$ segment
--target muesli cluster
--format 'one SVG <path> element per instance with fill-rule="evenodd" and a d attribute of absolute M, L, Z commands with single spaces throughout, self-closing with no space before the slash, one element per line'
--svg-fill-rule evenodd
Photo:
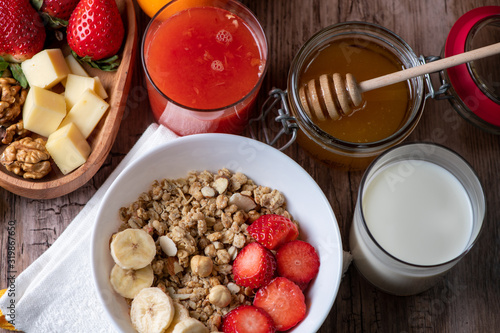
<path fill-rule="evenodd" d="M 256 290 L 237 285 L 232 274 L 233 261 L 244 246 L 255 241 L 246 230 L 251 223 L 266 214 L 276 214 L 292 219 L 286 208 L 284 195 L 277 190 L 256 184 L 243 173 L 220 169 L 216 174 L 209 171 L 190 172 L 186 178 L 155 180 L 148 192 L 142 193 L 136 201 L 120 209 L 119 215 L 123 223 L 117 233 L 112 236 L 111 252 L 116 264 L 111 273 L 111 283 L 117 292 L 128 299 L 131 305 L 131 320 L 139 332 L 147 317 L 146 305 L 138 301 L 134 308 L 134 303 L 143 292 L 161 291 L 170 296 L 174 304 L 167 302 L 165 311 L 173 318 L 166 332 L 174 331 L 174 326 L 183 326 L 177 322 L 191 320 L 184 325 L 198 325 L 194 322 L 202 323 L 212 333 L 220 330 L 224 315 L 241 305 L 250 305 Z M 133 235 L 132 230 L 143 231 L 139 234 Z M 134 259 L 127 262 L 132 252 Z M 149 241 L 143 235 L 153 240 L 147 245 Z M 125 237 L 124 231 L 131 233 Z M 149 297 L 150 302 L 155 297 Z"/>

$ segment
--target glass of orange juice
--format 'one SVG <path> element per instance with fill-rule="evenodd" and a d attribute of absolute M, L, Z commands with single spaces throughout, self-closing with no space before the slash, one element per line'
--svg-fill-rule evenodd
<path fill-rule="evenodd" d="M 165 5 L 152 19 L 144 34 L 141 50 L 143 67 L 145 71 L 148 94 L 152 111 L 157 122 L 166 126 L 179 135 L 214 132 L 231 133 L 240 133 L 246 126 L 268 66 L 268 45 L 266 36 L 259 22 L 249 9 L 236 0 L 174 0 Z"/>

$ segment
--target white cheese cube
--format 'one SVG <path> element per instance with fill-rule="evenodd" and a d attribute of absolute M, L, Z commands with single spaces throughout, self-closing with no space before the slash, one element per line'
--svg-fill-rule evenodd
<path fill-rule="evenodd" d="M 94 78 L 96 82 L 95 88 L 95 92 L 103 99 L 109 98 L 108 97 L 108 95 L 99 77 L 98 76 L 94 77 Z"/>
<path fill-rule="evenodd" d="M 67 64 L 71 74 L 87 77 L 89 76 L 85 70 L 82 66 L 75 58 L 72 54 L 70 54 L 64 58 Z M 61 81 L 61 83 L 65 88 L 67 79 L 66 78 Z"/>
<path fill-rule="evenodd" d="M 71 72 L 60 49 L 47 49 L 38 53 L 31 58 L 22 62 L 21 67 L 28 82 L 31 87 L 36 86 L 42 88 L 50 89 L 65 78 Z"/>
<path fill-rule="evenodd" d="M 91 147 L 78 129 L 73 123 L 70 123 L 56 131 L 49 136 L 46 144 L 46 148 L 49 153 L 61 172 L 65 175 L 72 171 L 86 162 L 91 151 Z"/>
<path fill-rule="evenodd" d="M 83 93 L 88 89 L 95 91 L 96 81 L 93 77 L 86 77 L 73 74 L 69 74 L 67 77 L 65 93 L 65 97 L 67 110 L 70 110 L 80 99 Z"/>
<path fill-rule="evenodd" d="M 106 102 L 93 91 L 88 88 L 81 96 L 80 100 L 74 105 L 60 125 L 60 127 L 66 126 L 69 123 L 74 123 L 78 128 L 84 137 L 87 138 L 91 133 L 110 105 Z"/>
<path fill-rule="evenodd" d="M 72 54 L 70 54 L 64 58 L 70 70 L 70 73 L 73 74 L 81 76 L 88 77 L 89 76 L 85 70 L 82 66 L 75 58 Z"/>
<path fill-rule="evenodd" d="M 61 95 L 48 90 L 43 89 L 36 86 L 32 86 L 27 95 L 25 103 L 23 107 L 23 114 L 24 128 L 33 132 L 47 137 L 58 128 L 61 122 L 66 115 L 66 106 L 64 96 Z"/>

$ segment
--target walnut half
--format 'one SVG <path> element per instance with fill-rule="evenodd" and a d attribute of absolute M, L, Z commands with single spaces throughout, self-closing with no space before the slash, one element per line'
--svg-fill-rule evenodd
<path fill-rule="evenodd" d="M 0 90 L 1 94 L 0 107 L 0 125 L 6 125 L 12 123 L 18 117 L 21 112 L 21 109 L 26 99 L 27 93 L 27 89 L 22 89 L 21 87 L 15 79 L 6 77 L 0 77 Z"/>
<path fill-rule="evenodd" d="M 0 162 L 5 166 L 7 170 L 25 178 L 35 179 L 39 179 L 48 174 L 51 170 L 49 159 L 50 159 L 50 155 L 45 147 L 45 141 L 40 138 L 34 140 L 30 137 L 27 137 L 10 144 L 5 150 L 0 158 Z"/>

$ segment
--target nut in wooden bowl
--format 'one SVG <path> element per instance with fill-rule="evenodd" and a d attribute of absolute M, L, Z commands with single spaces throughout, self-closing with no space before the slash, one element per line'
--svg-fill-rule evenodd
<path fill-rule="evenodd" d="M 133 0 L 117 0 L 118 5 L 125 28 L 125 37 L 120 51 L 121 63 L 117 70 L 113 72 L 106 72 L 84 65 L 85 69 L 91 77 L 98 76 L 108 95 L 107 103 L 109 107 L 87 139 L 91 151 L 85 163 L 73 171 L 66 174 L 62 173 L 51 159 L 51 171 L 41 179 L 26 179 L 7 170 L 4 165 L 0 165 L 0 186 L 5 189 L 20 196 L 36 199 L 49 199 L 61 196 L 71 192 L 88 182 L 99 169 L 105 160 L 115 140 L 123 114 L 127 97 L 131 82 L 131 69 L 135 58 L 137 43 L 137 28 Z M 5 134 L 19 137 L 25 135 L 22 130 L 22 124 L 16 123 Z M 70 53 L 70 48 L 66 45 L 54 45 L 60 47 L 65 55 Z M 0 155 L 6 150 L 7 144 L 0 145 Z M 40 136 L 34 134 L 34 139 Z"/>

